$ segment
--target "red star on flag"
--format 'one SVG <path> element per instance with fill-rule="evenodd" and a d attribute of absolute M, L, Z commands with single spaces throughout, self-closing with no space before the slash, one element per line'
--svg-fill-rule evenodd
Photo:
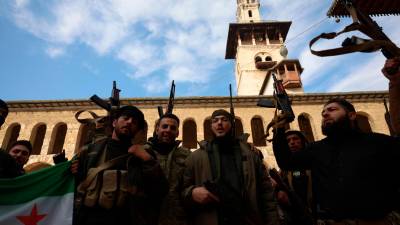
<path fill-rule="evenodd" d="M 37 210 L 37 206 L 35 203 L 31 211 L 31 214 L 27 216 L 17 216 L 17 219 L 23 223 L 25 225 L 37 225 L 38 222 L 44 218 L 47 214 L 38 215 Z"/>

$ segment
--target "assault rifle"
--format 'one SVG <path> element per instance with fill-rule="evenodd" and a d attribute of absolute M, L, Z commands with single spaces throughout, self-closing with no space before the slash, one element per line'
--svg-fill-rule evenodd
<path fill-rule="evenodd" d="M 334 0 L 328 12 L 328 16 L 341 17 L 351 16 L 353 23 L 347 26 L 340 32 L 323 33 L 310 41 L 309 46 L 311 53 L 318 56 L 332 56 L 357 52 L 372 52 L 380 50 L 386 58 L 390 59 L 400 57 L 400 48 L 394 44 L 386 34 L 382 30 L 382 28 L 369 16 L 394 15 L 400 15 L 400 5 L 398 0 L 382 0 L 377 4 L 373 4 L 369 1 L 361 0 Z M 338 48 L 317 51 L 310 48 L 320 39 L 333 39 L 341 34 L 357 30 L 368 36 L 371 39 L 364 39 L 354 36 L 348 38 L 342 43 L 342 47 Z M 395 135 L 400 136 L 400 108 L 397 103 L 397 98 L 400 94 L 400 89 L 398 85 L 389 85 L 389 89 L 390 115 L 392 119 L 392 127 Z M 385 68 L 387 74 L 392 75 L 396 74 L 399 71 L 400 65 L 398 64 L 391 67 Z"/>
<path fill-rule="evenodd" d="M 113 81 L 113 86 L 111 94 L 111 96 L 109 99 L 110 104 L 106 101 L 97 96 L 96 94 L 90 97 L 90 101 L 91 100 L 99 106 L 107 111 L 110 116 L 112 114 L 110 113 L 114 110 L 118 109 L 120 105 L 119 93 L 121 90 L 116 87 L 116 81 Z"/>
<path fill-rule="evenodd" d="M 312 214 L 310 210 L 304 202 L 295 192 L 284 183 L 278 171 L 274 168 L 272 168 L 269 172 L 269 173 L 271 177 L 277 184 L 277 188 L 285 192 L 288 196 L 290 202 L 293 215 L 297 221 L 302 222 L 299 224 L 309 224 L 309 225 L 313 224 L 313 218 Z"/>
<path fill-rule="evenodd" d="M 167 108 L 165 114 L 172 114 L 174 105 L 175 90 L 175 86 L 174 81 L 173 79 L 170 90 L 170 94 L 168 103 Z M 164 114 L 162 106 L 158 106 L 158 112 L 160 119 Z"/>
<path fill-rule="evenodd" d="M 280 110 L 284 116 L 284 119 L 286 123 L 288 123 L 292 122 L 295 118 L 295 116 L 291 106 L 291 102 L 289 97 L 286 92 L 282 82 L 282 80 L 277 80 L 275 72 L 271 72 L 274 81 L 273 85 L 274 89 L 273 98 L 274 96 L 274 101 L 273 101 L 266 99 L 260 99 L 257 104 L 257 106 L 271 108 L 276 108 L 276 110 Z M 270 136 L 269 135 L 269 129 L 277 123 L 278 121 L 273 120 L 267 125 L 266 132 L 266 137 Z"/>
<path fill-rule="evenodd" d="M 275 102 L 267 99 L 260 99 L 257 104 L 257 106 L 271 108 L 276 108 L 281 111 L 285 114 L 286 122 L 291 122 L 294 120 L 295 116 L 291 106 L 291 102 L 288 95 L 287 94 L 283 85 L 282 80 L 277 80 L 275 72 L 271 72 L 274 82 L 273 86 L 274 88 L 274 92 L 273 94 Z"/>
<path fill-rule="evenodd" d="M 232 127 L 231 128 L 232 132 L 232 136 L 235 137 L 236 137 L 236 119 L 234 111 L 233 103 L 232 92 L 231 84 L 229 84 L 230 98 L 230 111 L 232 123 Z"/>
<path fill-rule="evenodd" d="M 323 56 L 331 56 L 345 54 L 355 52 L 373 52 L 379 50 L 381 50 L 383 54 L 386 58 L 392 58 L 400 56 L 400 50 L 382 30 L 382 29 L 368 14 L 374 15 L 391 14 L 395 15 L 399 13 L 400 9 L 386 9 L 385 6 L 391 4 L 395 1 L 387 0 L 388 4 L 383 3 L 378 6 L 382 8 L 375 8 L 368 5 L 366 1 L 358 0 L 334 0 L 332 5 L 328 12 L 329 17 L 333 16 L 337 17 L 346 16 L 352 16 L 353 23 L 347 26 L 340 32 L 323 33 L 310 41 L 310 50 L 314 55 Z M 320 39 L 333 39 L 341 34 L 358 30 L 372 39 L 365 39 L 354 36 L 345 39 L 341 48 L 337 48 L 318 51 L 312 50 L 311 47 L 314 43 Z"/>

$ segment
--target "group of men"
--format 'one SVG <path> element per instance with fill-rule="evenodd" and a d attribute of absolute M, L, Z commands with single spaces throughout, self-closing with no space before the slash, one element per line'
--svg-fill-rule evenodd
<path fill-rule="evenodd" d="M 233 136 L 232 129 L 233 120 L 230 113 L 224 110 L 216 110 L 212 115 L 211 129 L 215 137 L 209 142 L 202 142 L 199 150 L 193 152 L 181 146 L 178 140 L 180 119 L 175 114 L 165 114 L 157 122 L 154 136 L 144 145 L 132 144 L 131 140 L 144 127 L 144 117 L 142 112 L 134 106 L 122 106 L 113 115 L 113 131 L 111 137 L 105 137 L 85 146 L 72 162 L 71 171 L 77 178 L 77 188 L 74 224 L 163 224 L 167 225 L 202 224 L 278 224 L 276 206 L 274 199 L 272 186 L 266 169 L 259 155 L 253 151 L 248 143 Z"/>
<path fill-rule="evenodd" d="M 71 171 L 76 177 L 76 188 L 73 224 L 82 225 L 136 224 L 143 225 L 183 225 L 187 224 L 212 225 L 289 225 L 293 224 L 350 225 L 400 225 L 400 180 L 398 174 L 400 170 L 400 139 L 378 133 L 363 133 L 358 129 L 356 121 L 356 111 L 353 105 L 344 99 L 336 98 L 325 103 L 322 112 L 322 130 L 326 138 L 309 144 L 299 131 L 285 130 L 285 123 L 278 123 L 274 128 L 273 149 L 278 165 L 285 173 L 284 179 L 289 189 L 277 189 L 258 151 L 247 142 L 246 138 L 236 136 L 234 132 L 234 118 L 227 110 L 220 109 L 212 112 L 211 119 L 212 140 L 199 142 L 200 148 L 192 152 L 181 146 L 178 140 L 180 120 L 175 114 L 166 114 L 159 118 L 155 128 L 155 134 L 145 145 L 132 143 L 133 138 L 144 129 L 145 121 L 143 113 L 136 106 L 122 106 L 111 114 L 112 134 L 95 140 L 85 146 L 72 160 Z M 33 148 L 20 143 L 11 146 L 17 156 L 12 156 L 0 150 L 0 172 L 3 177 L 13 177 L 23 173 L 22 167 Z M 287 197 L 287 190 L 294 192 L 296 197 L 302 201 L 312 216 L 311 220 L 304 220 L 294 217 L 289 221 L 280 219 L 279 210 L 294 200 Z M 4 110 L 0 110 L 2 123 L 7 115 Z M 284 117 L 277 116 L 274 120 L 286 121 Z M 289 209 L 286 216 L 291 216 Z"/>

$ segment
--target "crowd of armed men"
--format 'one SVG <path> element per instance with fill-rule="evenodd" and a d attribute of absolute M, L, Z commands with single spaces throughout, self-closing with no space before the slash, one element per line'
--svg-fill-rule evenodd
<path fill-rule="evenodd" d="M 180 119 L 172 113 L 164 114 L 157 122 L 153 136 L 144 145 L 132 144 L 131 140 L 144 128 L 145 122 L 144 114 L 135 106 L 122 106 L 112 114 L 112 134 L 99 138 L 84 147 L 72 160 L 70 171 L 76 178 L 73 223 L 77 225 L 183 225 L 187 224 L 204 225 L 305 225 L 313 224 L 330 225 L 400 225 L 400 138 L 376 133 L 362 133 L 356 125 L 356 109 L 348 100 L 334 97 L 322 106 L 322 131 L 326 138 L 309 144 L 301 131 L 287 130 L 283 113 L 274 117 L 273 138 L 273 149 L 280 171 L 268 167 L 264 162 L 262 154 L 244 138 L 233 135 L 234 116 L 224 109 L 215 110 L 211 116 L 212 140 L 199 142 L 200 148 L 194 151 L 183 148 L 178 140 Z M 23 166 L 28 160 L 32 148 L 29 142 L 18 140 L 7 153 L 0 150 L 0 174 L 3 179 L 24 174 Z M 7 105 L 1 100 L 0 121 L 2 125 L 8 113 Z"/>

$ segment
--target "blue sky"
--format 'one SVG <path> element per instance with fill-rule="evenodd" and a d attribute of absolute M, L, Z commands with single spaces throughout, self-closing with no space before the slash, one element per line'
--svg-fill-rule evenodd
<path fill-rule="evenodd" d="M 234 82 L 234 60 L 224 60 L 227 34 L 229 23 L 235 22 L 236 0 L 184 0 L 180 1 L 160 0 L 110 0 L 106 1 L 72 0 L 9 0 L 0 2 L 0 58 L 1 62 L 0 79 L 1 85 L 0 98 L 7 100 L 87 99 L 95 93 L 102 97 L 109 97 L 113 80 L 117 81 L 122 97 L 167 97 L 171 81 L 176 80 L 176 96 L 221 96 L 228 95 L 228 84 Z M 309 39 L 323 32 L 339 31 L 350 22 L 345 18 L 339 24 L 325 16 L 331 1 L 310 0 L 304 1 L 282 0 L 261 0 L 261 15 L 264 20 L 274 20 L 293 21 L 287 39 L 287 47 L 289 51 L 289 58 L 298 58 L 304 68 L 302 76 L 305 92 L 329 92 L 383 90 L 387 90 L 387 82 L 380 72 L 385 59 L 380 53 L 365 54 L 357 53 L 349 55 L 323 58 L 311 55 L 308 46 Z M 400 43 L 400 29 L 397 16 L 375 18 L 396 44 Z M 323 42 L 316 48 L 326 48 L 338 46 L 345 36 L 335 41 Z"/>

